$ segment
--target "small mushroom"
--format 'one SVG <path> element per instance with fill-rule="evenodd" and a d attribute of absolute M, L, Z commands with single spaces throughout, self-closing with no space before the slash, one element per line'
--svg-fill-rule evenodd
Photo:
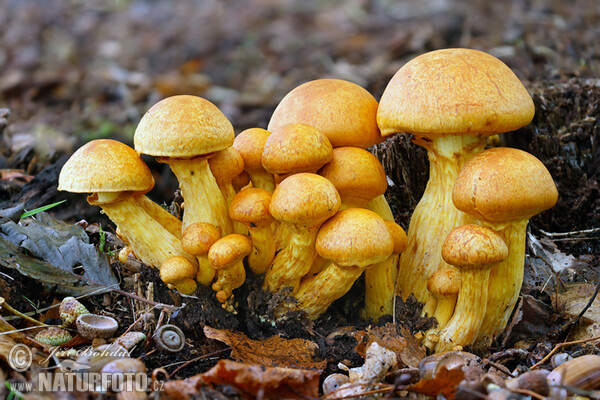
<path fill-rule="evenodd" d="M 244 160 L 244 168 L 248 175 L 253 187 L 262 189 L 272 193 L 275 188 L 275 182 L 272 174 L 266 171 L 262 163 L 262 156 L 265 144 L 271 133 L 267 130 L 259 128 L 250 128 L 239 133 L 234 140 L 233 146 L 238 152 Z"/>
<path fill-rule="evenodd" d="M 390 256 L 394 248 L 394 242 L 391 234 L 383 219 L 375 213 L 369 210 L 357 208 L 350 208 L 339 212 L 323 224 L 317 235 L 316 244 L 317 251 L 322 257 L 332 262 L 325 269 L 316 275 L 303 280 L 295 296 L 298 300 L 298 308 L 306 312 L 308 318 L 315 319 L 325 312 L 331 303 L 348 292 L 354 282 L 366 268 L 383 260 Z"/>
<path fill-rule="evenodd" d="M 188 253 L 195 256 L 200 262 L 202 264 L 208 263 L 208 259 L 207 255 L 212 244 L 220 238 L 220 232 L 214 225 L 202 222 L 198 222 L 188 225 L 182 234 L 182 248 Z M 199 269 L 196 278 L 196 281 L 204 285 L 209 285 L 212 281 L 216 271 L 212 268 L 209 270 L 203 269 Z"/>
<path fill-rule="evenodd" d="M 161 265 L 160 272 L 161 280 L 171 289 L 177 289 L 181 294 L 191 295 L 197 289 L 196 278 L 198 271 L 198 267 L 187 258 L 180 256 L 176 256 L 168 259 Z"/>
<path fill-rule="evenodd" d="M 67 330 L 59 327 L 50 327 L 43 330 L 36 334 L 34 338 L 39 342 L 47 344 L 51 346 L 59 346 L 73 339 L 71 335 Z"/>
<path fill-rule="evenodd" d="M 442 257 L 446 262 L 460 270 L 461 283 L 453 315 L 445 326 L 438 334 L 439 340 L 435 348 L 436 352 L 450 351 L 455 346 L 465 346 L 475 343 L 486 312 L 490 268 L 507 258 L 508 254 L 508 249 L 503 239 L 491 229 L 476 225 L 463 225 L 452 230 L 444 242 L 442 249 Z"/>
<path fill-rule="evenodd" d="M 208 160 L 211 171 L 222 193 L 228 207 L 236 193 L 232 183 L 232 179 L 244 171 L 244 163 L 243 159 L 237 150 L 233 147 L 229 147 L 218 152 Z M 239 232 L 234 232 L 236 233 L 245 234 L 243 229 Z"/>
<path fill-rule="evenodd" d="M 112 337 L 118 328 L 118 323 L 114 318 L 95 314 L 82 314 L 76 320 L 76 324 L 79 335 L 84 338 L 90 340 L 104 341 Z"/>
<path fill-rule="evenodd" d="M 156 344 L 158 349 L 163 352 L 171 353 L 175 353 L 181 351 L 184 347 L 186 342 L 184 333 L 180 328 L 175 325 L 170 324 L 166 324 L 157 329 L 152 338 Z"/>
<path fill-rule="evenodd" d="M 436 319 L 438 324 L 437 328 L 433 328 L 426 332 L 425 337 L 425 344 L 429 347 L 433 346 L 430 342 L 434 343 L 438 341 L 438 334 L 439 330 L 443 329 L 453 315 L 457 298 L 461 285 L 461 277 L 459 272 L 455 268 L 446 267 L 436 271 L 427 281 L 427 288 L 431 294 L 431 299 L 434 299 L 436 305 L 432 316 Z"/>
<path fill-rule="evenodd" d="M 224 303 L 231 298 L 233 290 L 239 287 L 244 283 L 246 275 L 243 263 L 243 259 L 252 252 L 252 241 L 246 236 L 238 234 L 230 234 L 216 241 L 211 247 L 208 254 L 208 258 L 211 266 L 217 270 L 217 278 L 212 287 L 216 294 L 217 300 Z"/>
<path fill-rule="evenodd" d="M 318 175 L 310 173 L 298 173 L 282 181 L 273 193 L 269 208 L 271 215 L 285 227 L 290 236 L 282 250 L 277 253 L 265 276 L 264 285 L 272 292 L 276 292 L 286 287 L 292 287 L 296 291 L 300 283 L 300 279 L 308 273 L 315 258 L 315 240 L 320 227 L 324 222 L 338 211 L 341 202 L 338 192 L 330 181 Z"/>
<path fill-rule="evenodd" d="M 64 326 L 66 327 L 71 326 L 80 315 L 86 314 L 90 313 L 86 307 L 73 297 L 69 296 L 64 298 L 61 302 L 59 309 L 59 314 Z"/>
<path fill-rule="evenodd" d="M 267 269 L 271 263 L 275 255 L 275 245 L 272 227 L 274 220 L 269 211 L 269 205 L 271 200 L 272 194 L 266 190 L 255 188 L 248 188 L 237 193 L 230 205 L 229 212 L 230 218 L 243 224 L 246 228 L 252 240 L 253 247 L 251 252 L 248 257 L 248 265 L 255 274 L 263 274 Z"/>
<path fill-rule="evenodd" d="M 278 183 L 290 175 L 302 172 L 316 173 L 320 168 L 332 159 L 332 146 L 326 136 L 318 129 L 309 125 L 298 123 L 294 123 L 282 126 L 272 132 L 265 143 L 262 155 L 262 163 L 264 168 L 275 176 L 275 182 Z"/>

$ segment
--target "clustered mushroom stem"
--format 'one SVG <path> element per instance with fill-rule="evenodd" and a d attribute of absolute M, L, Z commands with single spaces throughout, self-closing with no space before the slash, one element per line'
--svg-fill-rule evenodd
<path fill-rule="evenodd" d="M 266 226 L 256 227 L 249 227 L 248 230 L 253 242 L 252 252 L 248 255 L 248 263 L 254 274 L 262 274 L 266 271 L 273 260 L 275 252 L 275 242 L 274 242 L 270 224 Z"/>
<path fill-rule="evenodd" d="M 296 227 L 292 227 L 288 225 L 290 236 L 288 243 L 275 257 L 270 267 L 266 273 L 265 284 L 273 293 L 287 287 L 293 287 L 295 293 L 300 283 L 300 279 L 308 273 L 316 255 L 315 246 L 315 241 L 318 231 L 319 226 L 306 228 Z"/>
<path fill-rule="evenodd" d="M 198 222 L 205 222 L 216 226 L 219 230 L 222 236 L 232 233 L 231 222 L 228 215 L 227 205 L 219 187 L 210 170 L 208 160 L 202 157 L 187 159 L 175 159 L 171 158 L 159 159 L 159 161 L 168 162 L 173 172 L 178 179 L 182 195 L 185 200 L 185 208 L 183 218 L 183 229 L 192 224 Z"/>
<path fill-rule="evenodd" d="M 157 221 L 142 209 L 138 205 L 133 196 L 128 198 L 114 203 L 104 204 L 94 204 L 100 206 L 104 212 L 121 230 L 123 234 L 129 242 L 137 257 L 143 262 L 155 268 L 160 268 L 164 261 L 175 256 L 183 256 L 196 265 L 195 259 L 190 255 L 184 252 L 180 240 L 169 232 Z"/>
<path fill-rule="evenodd" d="M 483 221 L 477 222 L 494 230 L 504 239 L 508 247 L 509 254 L 507 259 L 496 265 L 491 269 L 489 278 L 486 313 L 479 331 L 478 340 L 486 340 L 499 334 L 506 326 L 518 298 L 523 280 L 526 245 L 526 228 L 528 220 L 501 224 L 495 224 Z"/>
<path fill-rule="evenodd" d="M 458 296 L 454 314 L 443 329 L 438 334 L 439 338 L 434 351 L 438 352 L 451 351 L 456 344 L 473 343 L 478 333 L 483 319 L 486 312 L 487 292 L 485 289 L 489 281 L 489 269 L 483 271 L 466 269 L 461 271 L 461 288 Z"/>
<path fill-rule="evenodd" d="M 473 218 L 457 210 L 452 201 L 452 192 L 454 183 L 459 172 L 465 162 L 483 150 L 486 141 L 484 137 L 449 135 L 437 138 L 425 139 L 415 137 L 413 142 L 427 148 L 430 165 L 430 176 L 423 196 L 412 214 L 408 232 L 408 245 L 406 251 L 401 255 L 400 260 L 397 279 L 397 292 L 405 300 L 412 292 L 420 302 L 425 302 L 429 296 L 426 286 L 427 278 L 433 274 L 441 265 L 448 265 L 441 259 L 441 246 L 448 233 L 455 227 L 473 222 Z"/>
<path fill-rule="evenodd" d="M 365 307 L 364 312 L 365 316 L 375 320 L 384 315 L 391 315 L 393 311 L 393 305 L 398 268 L 399 255 L 392 255 L 387 259 L 368 268 L 365 272 Z M 366 208 L 377 213 L 385 220 L 394 221 L 394 216 L 383 194 L 372 199 L 367 205 Z"/>
<path fill-rule="evenodd" d="M 179 239 L 181 239 L 182 231 L 182 222 L 177 218 L 162 207 L 144 195 L 136 197 L 137 204 L 145 210 L 150 216 L 156 220 L 169 232 Z"/>
<path fill-rule="evenodd" d="M 249 173 L 250 177 L 253 187 L 265 190 L 269 192 L 273 193 L 275 189 L 275 180 L 274 176 L 270 173 L 266 171 L 253 171 Z"/>
<path fill-rule="evenodd" d="M 325 269 L 315 276 L 303 280 L 296 295 L 301 310 L 306 311 L 308 318 L 315 319 L 326 311 L 330 304 L 346 293 L 363 272 L 364 268 L 359 267 L 343 268 L 332 262 Z M 339 288 L 346 288 L 346 292 L 340 292 Z"/>

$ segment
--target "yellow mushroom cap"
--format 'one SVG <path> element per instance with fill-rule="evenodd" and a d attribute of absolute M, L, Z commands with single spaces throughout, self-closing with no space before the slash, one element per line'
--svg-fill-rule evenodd
<path fill-rule="evenodd" d="M 190 254 L 197 256 L 207 253 L 212 245 L 220 238 L 220 233 L 217 227 L 208 223 L 201 222 L 197 223 L 194 223 L 186 227 L 182 235 L 181 243 L 184 251 Z"/>
<path fill-rule="evenodd" d="M 247 236 L 239 234 L 230 234 L 216 241 L 211 247 L 208 253 L 208 258 L 211 265 L 216 269 L 225 269 L 242 260 L 252 251 L 252 241 Z"/>
<path fill-rule="evenodd" d="M 276 189 L 272 196 L 269 210 L 272 216 L 279 221 L 295 224 L 304 225 L 308 225 L 319 224 L 335 214 L 339 209 L 341 202 L 339 194 L 331 182 L 321 176 L 310 173 L 300 173 L 291 176 L 283 180 Z"/>
<path fill-rule="evenodd" d="M 350 208 L 339 212 L 322 225 L 316 238 L 316 249 L 319 255 L 340 265 L 350 267 L 354 266 L 365 267 L 383 261 L 391 255 L 394 249 L 394 242 L 391 234 L 384 220 L 377 214 L 367 209 L 355 208 Z"/>
<path fill-rule="evenodd" d="M 430 137 L 448 134 L 459 135 L 491 135 L 515 130 L 529 123 L 534 115 L 534 104 L 528 92 L 514 73 L 502 61 L 491 55 L 477 50 L 454 48 L 432 51 L 421 55 L 411 60 L 398 70 L 388 84 L 381 98 L 377 115 L 377 121 L 384 137 L 400 132 L 406 132 Z"/>
<path fill-rule="evenodd" d="M 197 266 L 195 265 L 183 256 L 175 256 L 166 260 L 160 267 L 160 275 L 163 282 L 168 285 L 173 285 L 178 283 L 176 282 L 186 279 L 192 279 L 196 276 Z"/>
<path fill-rule="evenodd" d="M 377 158 L 370 152 L 361 148 L 355 147 L 339 147 L 334 149 L 331 161 L 318 171 L 318 174 L 326 178 L 332 182 L 338 191 L 342 199 L 357 198 L 367 202 L 384 193 L 387 188 L 387 179 L 383 167 Z"/>
<path fill-rule="evenodd" d="M 250 172 L 260 171 L 264 171 L 264 168 L 262 164 L 262 156 L 264 147 L 267 140 L 271 133 L 265 129 L 257 128 L 250 128 L 239 133 L 235 138 L 233 146 L 236 149 L 243 159 L 245 169 Z"/>
<path fill-rule="evenodd" d="M 455 183 L 452 197 L 454 204 L 459 210 L 483 220 L 499 223 L 530 218 L 535 215 L 553 206 L 558 198 L 558 193 L 552 177 L 544 165 L 534 156 L 521 150 L 510 148 L 493 148 L 484 151 L 467 162 L 460 171 Z"/>
<path fill-rule="evenodd" d="M 229 215 L 231 219 L 249 225 L 263 225 L 272 223 L 274 220 L 269 211 L 269 207 L 272 195 L 266 190 L 255 188 L 247 188 L 236 194 L 229 207 Z"/>
<path fill-rule="evenodd" d="M 400 225 L 393 221 L 385 220 L 385 223 L 392 236 L 394 243 L 394 249 L 392 254 L 398 254 L 402 253 L 406 249 L 408 242 L 407 235 L 403 228 Z"/>
<path fill-rule="evenodd" d="M 459 268 L 476 267 L 498 263 L 508 258 L 508 248 L 502 237 L 492 230 L 488 228 L 478 225 L 469 224 L 455 228 L 449 233 L 444 242 L 442 248 L 442 257 L 448 263 Z"/>
<path fill-rule="evenodd" d="M 262 163 L 264 168 L 268 171 L 275 174 L 283 174 L 303 172 L 315 172 L 321 167 L 332 159 L 332 148 L 331 144 L 325 135 L 318 129 L 312 126 L 300 123 L 295 123 L 277 127 L 266 140 L 262 155 Z"/>
<path fill-rule="evenodd" d="M 208 161 L 210 169 L 217 182 L 224 180 L 229 180 L 243 172 L 244 168 L 244 160 L 234 147 L 229 147 L 216 153 Z"/>
<path fill-rule="evenodd" d="M 154 180 L 148 167 L 134 149 L 120 142 L 109 139 L 97 139 L 89 142 L 77 150 L 64 165 L 60 173 L 58 183 L 58 190 L 81 193 L 134 191 L 144 193 L 150 191 L 154 185 Z"/>
<path fill-rule="evenodd" d="M 446 267 L 438 270 L 427 279 L 427 288 L 430 293 L 436 297 L 448 297 L 457 296 L 459 292 L 461 284 L 461 279 L 460 272 L 453 268 Z"/>
<path fill-rule="evenodd" d="M 291 91 L 283 98 L 273 113 L 267 129 L 272 132 L 285 125 L 292 123 L 303 123 L 316 127 L 327 136 L 333 147 L 352 146 L 366 148 L 382 141 L 376 119 L 378 103 L 368 91 L 356 84 L 348 81 L 336 79 L 319 79 L 302 84 Z"/>
<path fill-rule="evenodd" d="M 221 111 L 209 101 L 200 97 L 188 95 L 179 95 L 166 98 L 153 105 L 141 119 L 135 131 L 134 138 L 134 147 L 138 153 L 164 157 L 185 158 L 212 153 L 225 149 L 233 144 L 234 136 L 233 126 Z"/>

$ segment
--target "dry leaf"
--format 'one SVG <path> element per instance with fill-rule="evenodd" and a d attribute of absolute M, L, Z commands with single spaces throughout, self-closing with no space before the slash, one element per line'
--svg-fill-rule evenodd
<path fill-rule="evenodd" d="M 426 356 L 426 351 L 408 330 L 402 327 L 398 327 L 392 323 L 388 323 L 383 326 L 379 327 L 370 328 L 365 331 L 356 332 L 355 337 L 358 343 L 354 350 L 365 359 L 366 350 L 372 342 L 377 342 L 379 345 L 395 352 L 397 356 L 398 364 L 402 367 L 416 368 L 421 360 Z M 364 336 L 368 339 L 364 342 Z"/>
<path fill-rule="evenodd" d="M 443 395 L 446 399 L 450 400 L 454 399 L 455 393 L 458 386 L 464 378 L 464 373 L 462 368 L 447 369 L 444 365 L 437 372 L 435 377 L 431 379 L 420 380 L 420 381 L 408 387 L 407 390 L 426 395 L 435 397 L 439 394 Z"/>
<path fill-rule="evenodd" d="M 265 340 L 252 340 L 242 333 L 228 330 L 220 330 L 205 326 L 204 331 L 205 335 L 211 339 L 218 340 L 227 344 L 233 349 L 231 357 L 238 361 L 250 364 L 256 364 L 269 367 L 286 367 L 291 368 L 314 369 L 322 370 L 326 365 L 327 360 L 319 361 L 314 361 L 314 354 L 318 347 L 315 343 L 302 339 L 284 339 L 278 336 L 274 336 Z"/>
<path fill-rule="evenodd" d="M 203 384 L 210 384 L 229 385 L 240 391 L 245 398 L 279 399 L 299 399 L 314 398 L 318 396 L 319 382 L 319 371 L 274 367 L 269 369 L 259 365 L 250 365 L 227 360 L 220 360 L 217 365 L 205 373 L 183 380 L 166 382 L 164 387 L 166 398 L 177 400 L 186 400 L 197 396 Z"/>
<path fill-rule="evenodd" d="M 588 283 L 572 283 L 566 285 L 566 291 L 558 295 L 558 310 L 564 318 L 570 319 L 576 317 L 584 309 L 594 293 L 596 286 Z M 569 340 L 583 340 L 595 337 L 600 336 L 600 298 L 596 297 L 579 322 L 569 334 Z"/>

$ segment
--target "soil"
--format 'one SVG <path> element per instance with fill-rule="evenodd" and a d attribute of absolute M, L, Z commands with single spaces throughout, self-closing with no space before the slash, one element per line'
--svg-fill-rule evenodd
<path fill-rule="evenodd" d="M 390 78 L 406 61 L 423 52 L 446 47 L 470 47 L 490 52 L 505 62 L 528 87 L 537 109 L 533 122 L 519 131 L 503 135 L 499 144 L 524 149 L 539 158 L 552 174 L 560 194 L 557 206 L 531 219 L 530 231 L 578 260 L 573 280 L 595 282 L 600 256 L 600 153 L 598 132 L 600 107 L 600 6 L 596 0 L 579 0 L 575 2 L 514 0 L 499 2 L 456 0 L 418 1 L 355 0 L 341 3 L 324 0 L 305 2 L 259 0 L 218 2 L 118 1 L 89 6 L 84 2 L 56 0 L 51 7 L 39 7 L 36 0 L 5 0 L 0 18 L 0 170 L 18 170 L 21 178 L 0 180 L 0 210 L 23 204 L 27 210 L 65 199 L 68 205 L 49 210 L 54 217 L 71 224 L 81 220 L 101 224 L 106 232 L 114 232 L 114 225 L 96 208 L 87 204 L 85 196 L 56 191 L 59 170 L 75 149 L 91 139 L 110 137 L 131 144 L 133 131 L 142 114 L 158 99 L 181 92 L 200 95 L 216 103 L 239 131 L 252 127 L 265 127 L 281 97 L 302 82 L 332 76 L 357 82 L 379 99 Z M 173 355 L 154 352 L 151 340 L 138 350 L 149 370 L 225 349 L 225 345 L 205 338 L 201 326 L 237 330 L 256 340 L 278 334 L 288 338 L 303 337 L 318 343 L 318 356 L 328 360 L 326 373 L 335 372 L 340 360 L 357 367 L 364 360 L 355 350 L 358 341 L 350 335 L 328 336 L 345 326 L 358 330 L 390 321 L 362 321 L 358 313 L 363 287 L 359 281 L 316 322 L 308 321 L 300 314 L 274 325 L 273 304 L 283 299 L 261 291 L 261 278 L 251 277 L 235 292 L 238 314 L 223 311 L 210 289 L 202 288 L 194 298 L 178 296 L 164 286 L 155 271 L 141 267 L 139 278 L 144 289 L 153 283 L 154 301 L 185 306 L 169 320 L 183 329 L 192 347 Z M 425 150 L 411 143 L 407 135 L 397 135 L 371 149 L 382 162 L 391 183 L 386 196 L 398 223 L 407 229 L 410 216 L 424 190 L 429 173 Z M 9 270 L 10 284 L 0 278 L 0 294 L 23 312 L 50 305 L 56 295 L 44 292 L 38 283 Z M 146 157 L 157 183 L 149 197 L 178 210 L 177 182 L 166 166 Z M 121 321 L 121 332 L 133 322 L 130 302 L 118 293 L 83 300 L 92 311 L 106 307 Z M 541 345 L 551 347 L 556 337 L 547 336 L 525 356 L 496 342 L 497 360 L 512 368 L 543 353 Z M 418 318 L 419 304 L 398 302 L 396 318 L 414 333 L 431 322 Z M 176 373 L 178 379 L 206 371 L 228 352 L 190 364 Z M 116 261 L 112 265 L 119 273 L 123 291 L 134 292 L 133 273 Z M 505 346 L 532 337 L 531 330 L 515 327 Z M 553 305 L 547 293 L 529 292 L 547 306 Z M 99 243 L 99 236 L 90 233 L 91 241 Z"/>

